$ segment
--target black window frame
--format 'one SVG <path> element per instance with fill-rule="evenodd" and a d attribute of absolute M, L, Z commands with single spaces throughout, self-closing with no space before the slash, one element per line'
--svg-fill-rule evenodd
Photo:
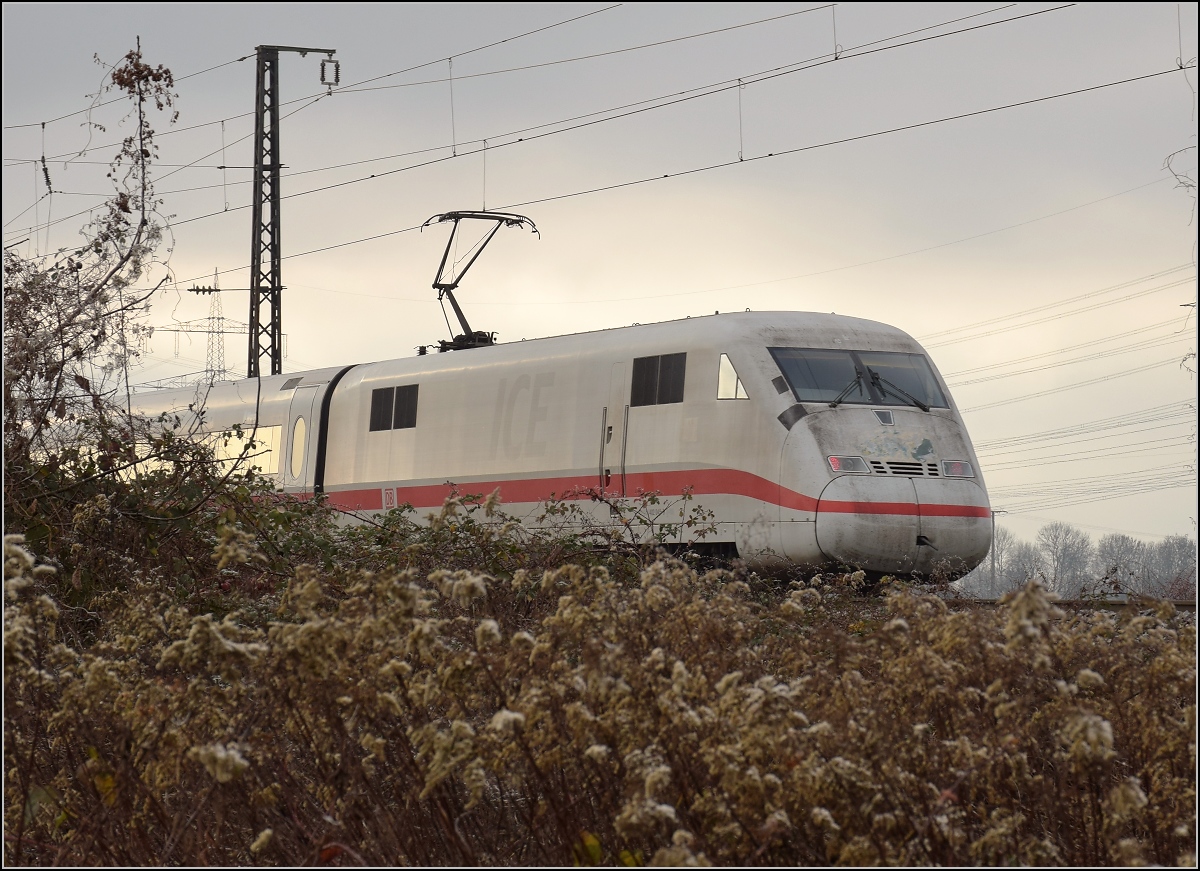
<path fill-rule="evenodd" d="M 395 391 L 394 387 L 372 389 L 369 422 L 369 431 L 373 432 L 390 430 L 392 425 Z"/>
<path fill-rule="evenodd" d="M 630 407 L 683 403 L 684 399 L 686 375 L 686 363 L 687 351 L 677 353 L 640 357 L 633 360 L 631 383 Z"/>
<path fill-rule="evenodd" d="M 418 398 L 419 385 L 415 384 L 396 386 L 395 395 L 392 428 L 397 429 L 415 428 L 417 424 Z"/>
<path fill-rule="evenodd" d="M 372 389 L 368 431 L 373 432 L 400 429 L 415 428 L 417 423 L 419 384 L 411 384 Z"/>
<path fill-rule="evenodd" d="M 896 406 L 912 405 L 906 399 L 897 396 L 886 387 L 882 390 L 872 383 L 868 367 L 860 357 L 860 353 L 881 354 L 920 358 L 928 369 L 929 380 L 939 396 L 919 398 L 932 408 L 950 408 L 950 403 L 945 391 L 938 382 L 927 355 L 918 352 L 900 351 L 880 351 L 861 349 L 823 348 L 789 347 L 767 347 L 798 403 L 829 403 L 829 399 L 802 398 L 799 390 L 790 377 L 787 368 L 780 363 L 779 351 L 808 351 L 835 352 L 847 354 L 855 369 L 862 373 L 864 386 L 869 398 L 864 400 L 856 398 L 853 391 L 842 399 L 840 405 Z"/>

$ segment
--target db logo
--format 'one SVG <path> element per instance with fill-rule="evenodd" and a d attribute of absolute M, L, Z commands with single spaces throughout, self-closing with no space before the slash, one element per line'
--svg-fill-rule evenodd
<path fill-rule="evenodd" d="M 383 506 L 385 510 L 395 509 L 396 505 L 396 492 L 394 488 L 385 488 L 383 491 Z"/>

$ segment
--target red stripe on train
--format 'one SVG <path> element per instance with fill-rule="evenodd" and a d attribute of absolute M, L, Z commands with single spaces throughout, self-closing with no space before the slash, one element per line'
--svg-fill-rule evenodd
<path fill-rule="evenodd" d="M 626 489 L 632 495 L 651 492 L 675 495 L 690 487 L 695 495 L 737 495 L 795 510 L 814 512 L 818 511 L 818 500 L 744 471 L 724 469 L 704 469 L 681 471 L 659 471 L 626 475 Z M 458 485 L 458 491 L 487 494 L 498 488 L 505 503 L 535 503 L 556 496 L 561 499 L 574 500 L 589 499 L 597 481 L 595 475 L 467 482 Z M 990 517 L 990 510 L 984 507 L 958 504 L 922 504 L 902 502 L 825 501 L 819 503 L 822 512 L 940 517 Z M 384 491 L 391 488 L 371 488 L 328 492 L 331 504 L 347 510 L 380 510 L 384 508 Z M 395 487 L 396 504 L 408 503 L 417 508 L 439 507 L 450 493 L 449 484 Z M 614 484 L 620 479 L 614 474 Z"/>

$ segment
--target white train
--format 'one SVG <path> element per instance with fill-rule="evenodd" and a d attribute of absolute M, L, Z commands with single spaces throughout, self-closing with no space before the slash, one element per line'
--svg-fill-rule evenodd
<path fill-rule="evenodd" d="M 714 512 L 717 532 L 705 541 L 709 548 L 761 565 L 783 560 L 806 565 L 845 564 L 876 572 L 928 573 L 942 560 L 963 572 L 980 563 L 991 541 L 990 504 L 972 444 L 944 381 L 916 341 L 895 327 L 851 317 L 797 312 L 746 312 L 693 318 L 218 384 L 204 398 L 203 431 L 214 433 L 239 425 L 266 446 L 253 461 L 286 492 L 324 494 L 332 504 L 352 512 L 375 512 L 403 505 L 425 510 L 439 507 L 454 483 L 462 492 L 487 494 L 498 487 L 507 511 L 532 514 L 546 498 L 565 496 L 606 515 L 610 507 L 590 501 L 591 490 L 616 500 L 654 491 L 669 499 L 690 487 L 695 503 Z M 147 392 L 136 397 L 143 415 L 184 411 L 197 400 L 196 390 Z"/>

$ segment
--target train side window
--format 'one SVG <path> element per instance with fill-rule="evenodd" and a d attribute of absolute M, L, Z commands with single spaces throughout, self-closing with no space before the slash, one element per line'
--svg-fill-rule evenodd
<path fill-rule="evenodd" d="M 683 402 L 686 353 L 674 354 L 635 358 L 633 365 L 630 406 L 642 406 Z"/>
<path fill-rule="evenodd" d="M 722 353 L 720 358 L 717 399 L 748 399 L 748 396 L 732 363 L 726 354 Z"/>
<path fill-rule="evenodd" d="M 303 417 L 298 417 L 293 425 L 293 429 L 290 462 L 290 472 L 292 478 L 297 479 L 301 477 L 304 468 L 306 437 L 306 425 Z"/>
<path fill-rule="evenodd" d="M 643 406 L 656 404 L 657 396 L 660 358 L 655 356 L 634 359 L 632 373 L 631 406 Z"/>
<path fill-rule="evenodd" d="M 417 419 L 418 384 L 395 387 L 395 394 L 394 415 L 392 425 L 393 429 L 411 428 L 415 427 Z"/>
<path fill-rule="evenodd" d="M 393 407 L 395 395 L 395 387 L 390 387 L 372 390 L 369 431 L 387 430 L 392 428 L 393 418 Z"/>
<path fill-rule="evenodd" d="M 686 353 L 677 353 L 662 356 L 660 365 L 657 404 L 679 403 L 684 399 L 684 380 L 686 360 Z"/>

